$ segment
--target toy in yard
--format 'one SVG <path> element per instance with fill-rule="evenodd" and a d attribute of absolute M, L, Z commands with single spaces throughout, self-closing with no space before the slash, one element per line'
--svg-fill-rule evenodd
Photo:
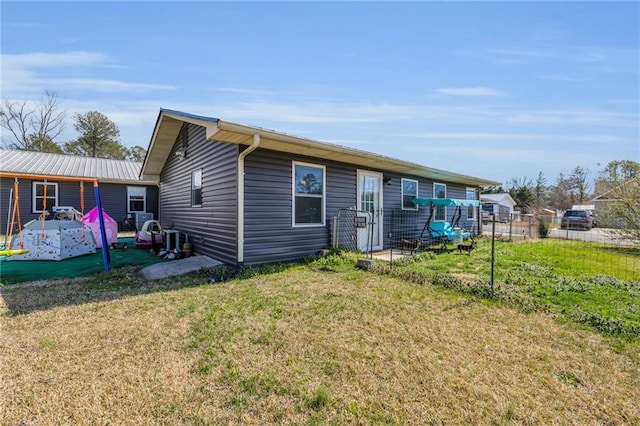
<path fill-rule="evenodd" d="M 90 228 L 96 241 L 96 248 L 102 248 L 102 244 L 100 234 L 101 233 L 97 207 L 94 207 L 82 217 L 81 222 Z M 106 243 L 108 246 L 112 246 L 117 243 L 118 223 L 103 210 L 102 213 L 106 238 Z"/>
<path fill-rule="evenodd" d="M 410 240 L 402 239 L 401 244 L 403 250 L 409 250 L 412 252 L 423 247 L 428 250 L 451 252 L 447 244 L 457 246 L 464 246 L 463 241 L 471 238 L 471 233 L 462 229 L 458 226 L 462 213 L 462 207 L 480 207 L 480 201 L 475 200 L 440 198 L 414 198 L 413 203 L 418 206 L 421 205 L 429 206 L 430 210 L 429 215 L 420 235 L 417 240 Z M 433 220 L 435 211 L 437 207 L 447 207 L 452 206 L 456 207 L 451 223 L 447 221 L 437 221 Z M 464 250 L 469 252 L 476 246 L 472 243 L 469 250 Z"/>
<path fill-rule="evenodd" d="M 25 254 L 29 252 L 29 249 L 24 247 L 24 243 L 22 235 L 21 223 L 19 205 L 19 190 L 18 179 L 15 178 L 13 187 L 10 192 L 7 225 L 7 231 L 5 234 L 4 244 L 0 250 L 0 257 L 6 257 Z M 16 246 L 12 247 L 10 244 L 13 238 L 13 231 L 15 223 L 17 226 L 18 234 L 20 238 Z"/>
<path fill-rule="evenodd" d="M 25 253 L 12 256 L 6 260 L 54 260 L 58 261 L 83 255 L 96 253 L 96 243 L 93 234 L 78 220 L 47 220 L 35 219 L 25 224 L 19 235 L 13 236 L 10 246 L 11 249 L 18 249 L 22 240 L 23 248 L 29 251 Z"/>
<path fill-rule="evenodd" d="M 157 220 L 147 220 L 143 225 L 141 229 L 136 231 L 134 242 L 135 246 L 140 249 L 153 249 L 157 252 L 164 245 L 163 228 Z"/>
<path fill-rule="evenodd" d="M 15 179 L 14 188 L 14 203 L 18 205 L 18 178 L 44 180 L 42 206 L 43 213 L 40 219 L 29 222 L 17 235 L 12 237 L 10 245 L 5 245 L 2 255 L 7 260 L 25 260 L 42 259 L 48 256 L 60 260 L 85 254 L 95 252 L 95 239 L 93 235 L 79 220 L 62 220 L 50 221 L 46 220 L 47 180 L 51 176 L 34 174 L 0 172 L 0 177 L 11 177 Z M 56 176 L 55 181 L 71 181 L 80 183 L 80 196 L 83 213 L 84 213 L 84 182 L 93 182 L 96 204 L 101 211 L 101 202 L 98 179 L 88 178 L 75 178 L 64 176 Z M 102 254 L 105 274 L 110 272 L 110 261 L 109 250 L 102 250 Z M 98 215 L 100 222 L 100 239 L 105 246 L 106 236 L 104 229 L 104 221 L 102 215 Z M 12 235 L 14 221 L 20 229 L 19 212 L 15 221 L 11 220 L 11 230 L 8 234 Z M 31 247 L 36 247 L 38 239 L 40 243 L 39 254 L 31 254 Z M 38 225 L 40 229 L 39 235 L 35 232 Z M 80 240 L 76 237 L 80 233 Z M 20 249 L 20 253 L 15 252 Z"/>
<path fill-rule="evenodd" d="M 74 219 L 68 220 L 61 220 L 57 219 L 47 220 L 47 185 L 43 185 L 43 198 L 42 213 L 39 219 L 35 219 L 27 223 L 19 233 L 11 238 L 9 250 L 28 250 L 25 252 L 13 255 L 6 260 L 62 260 L 96 252 L 96 243 L 93 234 L 79 221 Z M 72 209 L 75 213 L 75 208 L 58 208 L 64 215 L 71 214 Z M 18 191 L 17 178 L 15 178 L 14 190 L 17 196 Z M 84 207 L 84 198 L 82 193 L 82 204 Z"/>

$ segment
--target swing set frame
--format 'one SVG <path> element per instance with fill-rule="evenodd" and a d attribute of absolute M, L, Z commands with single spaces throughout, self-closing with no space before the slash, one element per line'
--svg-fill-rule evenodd
<path fill-rule="evenodd" d="M 19 179 L 32 180 L 44 180 L 45 183 L 49 181 L 56 182 L 64 181 L 69 182 L 80 182 L 81 206 L 82 211 L 84 214 L 84 183 L 93 183 L 94 190 L 97 208 L 101 235 L 104 270 L 107 275 L 110 271 L 110 256 L 108 248 L 105 225 L 102 208 L 98 180 L 93 178 L 87 178 L 60 176 L 0 172 L 0 178 L 14 178 L 13 197 L 13 205 L 11 209 L 10 235 L 7 237 L 11 238 L 13 231 L 14 219 L 17 219 L 17 228 L 22 238 L 21 231 L 20 213 L 19 208 Z M 22 240 L 21 238 L 20 243 L 21 250 L 7 250 L 5 245 L 5 250 L 0 251 L 0 256 L 8 256 L 25 253 Z M 40 218 L 44 223 L 46 207 L 46 190 L 47 186 L 45 185 L 43 212 Z"/>

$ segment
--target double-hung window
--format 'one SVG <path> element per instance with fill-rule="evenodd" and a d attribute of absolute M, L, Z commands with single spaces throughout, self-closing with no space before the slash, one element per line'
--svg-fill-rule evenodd
<path fill-rule="evenodd" d="M 293 188 L 293 209 L 292 213 L 293 221 L 293 226 L 305 226 L 324 225 L 325 221 L 325 175 L 326 170 L 324 166 L 298 162 L 292 162 Z"/>
<path fill-rule="evenodd" d="M 58 196 L 58 183 L 40 182 L 32 182 L 32 213 L 41 213 L 44 209 L 46 199 L 46 208 L 49 209 L 53 206 L 57 206 L 59 201 Z"/>
<path fill-rule="evenodd" d="M 146 187 L 129 186 L 127 187 L 128 213 L 142 212 L 146 212 Z"/>
<path fill-rule="evenodd" d="M 202 207 L 202 169 L 198 169 L 193 171 L 191 177 L 191 207 Z"/>
<path fill-rule="evenodd" d="M 446 198 L 446 184 L 438 183 L 433 183 L 433 198 L 442 198 L 440 199 Z M 445 221 L 447 216 L 447 210 L 446 206 L 437 206 L 435 209 L 435 213 L 434 220 L 441 221 Z"/>
<path fill-rule="evenodd" d="M 418 180 L 406 179 L 401 179 L 402 185 L 402 210 L 418 210 L 418 206 L 413 203 L 413 199 L 418 197 Z"/>

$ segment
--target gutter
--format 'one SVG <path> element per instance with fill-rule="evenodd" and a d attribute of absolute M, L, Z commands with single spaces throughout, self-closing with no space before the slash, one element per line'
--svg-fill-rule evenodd
<path fill-rule="evenodd" d="M 244 192 L 245 181 L 244 177 L 245 173 L 245 157 L 255 150 L 261 144 L 260 135 L 256 133 L 253 135 L 254 143 L 238 155 L 238 161 L 237 177 L 238 187 L 237 202 L 238 200 L 237 211 L 238 214 L 237 219 L 237 263 L 241 266 L 244 262 Z"/>

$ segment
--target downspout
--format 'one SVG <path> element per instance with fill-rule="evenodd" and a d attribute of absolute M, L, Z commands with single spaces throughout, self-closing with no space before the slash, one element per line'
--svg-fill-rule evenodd
<path fill-rule="evenodd" d="M 244 192 L 245 181 L 244 176 L 245 162 L 244 164 L 245 157 L 256 149 L 260 144 L 260 134 L 254 134 L 254 140 L 252 145 L 239 154 L 238 159 L 238 174 L 237 178 L 238 184 L 238 191 L 237 198 L 238 202 L 237 209 L 238 214 L 237 219 L 238 232 L 237 233 L 237 263 L 241 266 L 244 262 L 244 198 Z"/>

